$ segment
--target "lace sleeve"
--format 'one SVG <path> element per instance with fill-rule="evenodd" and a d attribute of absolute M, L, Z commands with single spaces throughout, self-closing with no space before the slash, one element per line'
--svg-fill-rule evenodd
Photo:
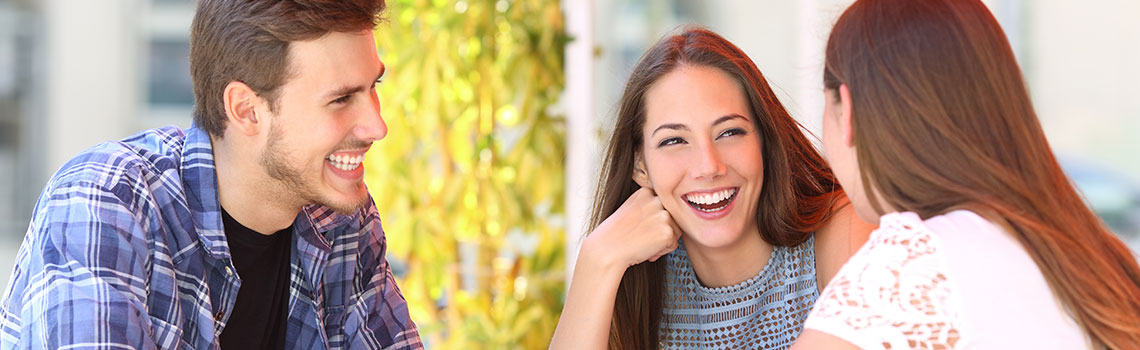
<path fill-rule="evenodd" d="M 805 323 L 805 328 L 818 330 L 836 336 L 864 349 L 953 349 L 960 344 L 958 305 L 946 277 L 936 238 L 915 213 L 891 213 L 880 219 L 880 228 L 873 232 L 868 241 L 841 269 L 822 293 Z"/>

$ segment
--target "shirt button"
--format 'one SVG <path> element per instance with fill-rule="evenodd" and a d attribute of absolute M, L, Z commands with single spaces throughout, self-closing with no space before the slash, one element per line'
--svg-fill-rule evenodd
<path fill-rule="evenodd" d="M 228 266 L 226 266 L 225 269 L 225 271 L 228 276 L 232 276 L 233 274 L 232 269 Z"/>
<path fill-rule="evenodd" d="M 217 321 L 221 321 L 223 319 L 224 315 L 224 311 L 220 310 L 216 313 L 215 318 Z"/>

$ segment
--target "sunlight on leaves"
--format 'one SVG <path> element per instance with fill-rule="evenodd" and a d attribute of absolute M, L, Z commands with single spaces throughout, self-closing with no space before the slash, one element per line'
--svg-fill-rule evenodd
<path fill-rule="evenodd" d="M 378 91 L 389 134 L 366 154 L 366 181 L 381 213 L 394 273 L 425 343 L 434 349 L 546 348 L 562 307 L 564 285 L 564 190 L 565 117 L 550 112 L 564 86 L 563 48 L 568 41 L 558 0 L 391 0 L 385 20 L 375 31 L 381 58 L 390 69 Z"/>

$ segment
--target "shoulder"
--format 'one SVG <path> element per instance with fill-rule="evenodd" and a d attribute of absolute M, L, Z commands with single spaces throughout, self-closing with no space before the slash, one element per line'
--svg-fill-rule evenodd
<path fill-rule="evenodd" d="M 862 348 L 891 348 L 923 343 L 925 347 L 952 347 L 959 339 L 960 319 L 958 314 L 960 306 L 945 273 L 945 265 L 940 255 L 938 239 L 915 213 L 891 213 L 880 219 L 880 227 L 871 234 L 867 242 L 841 269 L 821 295 L 805 326 L 843 339 Z"/>
<path fill-rule="evenodd" d="M 36 205 L 28 235 L 39 236 L 58 245 L 71 245 L 76 249 L 90 245 L 106 248 L 145 250 L 146 234 L 162 221 L 149 213 L 158 213 L 169 208 L 181 196 L 181 184 L 178 180 L 178 151 L 182 133 L 178 128 L 168 127 L 143 131 L 119 141 L 101 143 L 82 152 L 64 164 L 50 179 Z"/>
<path fill-rule="evenodd" d="M 177 176 L 184 133 L 174 126 L 142 131 L 121 140 L 100 143 L 83 151 L 65 163 L 49 180 L 45 193 L 58 189 L 78 186 L 85 187 L 99 187 L 114 192 L 128 202 L 135 193 L 145 193 L 148 188 L 156 188 L 145 184 L 154 182 L 163 176 Z"/>
<path fill-rule="evenodd" d="M 863 221 L 856 214 L 848 201 L 844 200 L 837 205 L 828 221 L 815 233 L 815 240 L 814 244 L 818 284 L 821 288 L 827 285 L 843 265 L 866 241 L 874 226 Z"/>
<path fill-rule="evenodd" d="M 858 274 L 860 269 L 880 268 L 908 272 L 918 268 L 935 269 L 941 267 L 939 239 L 917 214 L 909 212 L 885 214 L 880 220 L 880 226 L 871 233 L 866 242 L 849 260 L 847 266 L 841 269 L 835 279 L 856 280 L 864 283 L 879 282 L 888 282 L 872 279 L 861 279 L 852 277 L 865 277 Z M 916 262 L 928 262 L 927 259 L 938 264 L 924 265 L 915 265 Z"/>
<path fill-rule="evenodd" d="M 33 284 L 37 279 L 63 276 L 75 283 L 104 283 L 135 294 L 144 289 L 145 264 L 151 261 L 154 238 L 163 221 L 158 213 L 169 208 L 174 200 L 160 191 L 180 191 L 179 182 L 164 181 L 162 167 L 171 167 L 170 173 L 177 174 L 177 165 L 165 151 L 170 146 L 167 140 L 173 131 L 158 129 L 143 132 L 119 141 L 101 143 L 82 152 L 64 164 L 49 180 L 36 204 L 17 263 L 15 278 Z"/>

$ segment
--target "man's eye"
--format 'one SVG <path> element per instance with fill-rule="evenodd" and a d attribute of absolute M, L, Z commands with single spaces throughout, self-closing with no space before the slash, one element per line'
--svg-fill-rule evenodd
<path fill-rule="evenodd" d="M 678 137 L 673 137 L 662 140 L 658 145 L 658 147 L 662 147 L 677 144 L 684 143 L 684 140 Z"/>
<path fill-rule="evenodd" d="M 346 95 L 332 101 L 331 103 L 334 104 L 342 104 L 348 102 L 349 98 L 350 100 L 351 95 Z"/>

